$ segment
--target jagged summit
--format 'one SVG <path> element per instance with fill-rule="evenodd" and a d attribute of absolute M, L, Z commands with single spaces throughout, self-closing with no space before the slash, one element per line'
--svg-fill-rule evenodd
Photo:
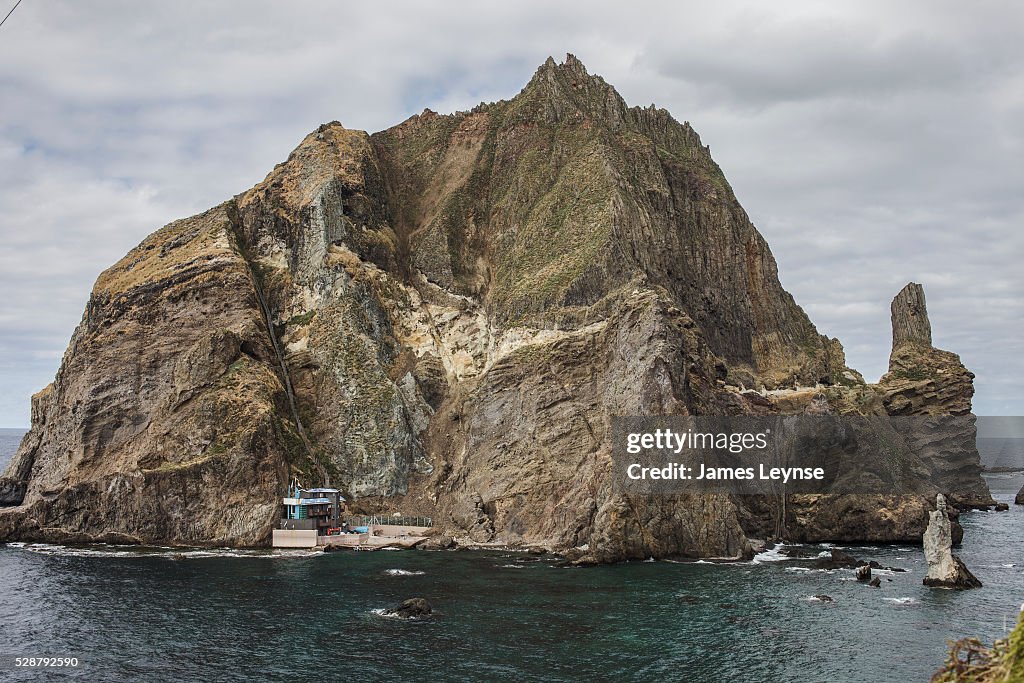
<path fill-rule="evenodd" d="M 536 118 L 551 124 L 572 119 L 584 119 L 599 120 L 613 128 L 621 126 L 628 112 L 625 102 L 615 89 L 599 76 L 589 74 L 582 62 L 569 53 L 562 64 L 557 64 L 551 57 L 539 67 L 531 80 L 513 100 L 511 108 L 515 113 L 527 118 Z"/>

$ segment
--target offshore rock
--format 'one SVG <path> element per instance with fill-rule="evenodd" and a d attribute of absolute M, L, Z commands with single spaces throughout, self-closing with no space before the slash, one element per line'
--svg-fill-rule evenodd
<path fill-rule="evenodd" d="M 350 130 L 335 121 L 317 128 L 259 184 L 217 207 L 160 229 L 99 278 L 53 384 L 32 398 L 32 425 L 0 483 L 0 539 L 236 545 L 266 544 L 288 481 L 342 487 L 354 510 L 432 516 L 440 538 L 551 548 L 581 563 L 669 557 L 743 558 L 753 553 L 747 535 L 815 540 L 902 541 L 920 538 L 928 519 L 930 496 L 809 496 L 767 501 L 716 495 L 641 497 L 619 494 L 612 485 L 611 420 L 614 415 L 969 415 L 973 377 L 953 354 L 932 349 L 922 291 L 908 289 L 893 306 L 894 350 L 889 374 L 875 387 L 847 366 L 840 341 L 822 336 L 779 281 L 775 260 L 695 130 L 660 109 L 629 107 L 611 86 L 569 55 L 562 65 L 548 59 L 518 96 L 447 116 L 426 111 L 378 134 Z M 911 467 L 962 506 L 988 500 L 970 433 L 946 434 L 948 456 Z"/>
<path fill-rule="evenodd" d="M 383 614 L 389 616 L 393 616 L 406 619 L 416 619 L 429 617 L 432 613 L 432 607 L 426 599 L 422 598 L 411 598 L 404 601 L 397 607 L 384 610 Z"/>
<path fill-rule="evenodd" d="M 929 523 L 923 538 L 925 556 L 928 563 L 928 570 L 923 582 L 925 586 L 959 589 L 982 587 L 981 582 L 966 568 L 961 559 L 951 552 L 952 541 L 945 497 L 939 493 L 936 503 L 936 510 L 930 514 Z"/>
<path fill-rule="evenodd" d="M 1020 491 L 1016 494 L 1014 501 L 1015 505 L 1024 505 L 1024 487 L 1022 487 Z"/>

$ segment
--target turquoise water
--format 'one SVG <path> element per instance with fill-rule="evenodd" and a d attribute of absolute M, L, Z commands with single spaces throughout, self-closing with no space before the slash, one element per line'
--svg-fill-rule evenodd
<path fill-rule="evenodd" d="M 909 573 L 884 575 L 880 591 L 856 583 L 850 570 L 824 572 L 768 552 L 755 562 L 730 565 L 654 562 L 591 568 L 563 568 L 546 559 L 513 552 L 343 552 L 327 554 L 213 551 L 178 552 L 120 547 L 71 548 L 45 545 L 0 545 L 0 654 L 77 655 L 83 664 L 64 676 L 76 680 L 315 680 L 610 680 L 926 681 L 943 659 L 946 640 L 972 634 L 988 639 L 1002 635 L 1024 597 L 1024 509 L 1015 506 L 1009 513 L 972 513 L 963 516 L 966 535 L 961 555 L 986 587 L 968 592 L 933 591 L 920 585 L 925 565 L 919 547 L 852 548 L 853 555 L 908 569 Z M 413 595 L 430 599 L 437 613 L 433 619 L 407 623 L 377 613 Z M 1006 476 L 991 481 L 999 499 L 1009 500 L 1020 479 Z M 42 674 L 21 671 L 12 680 L 46 680 Z M 821 593 L 835 598 L 830 604 L 812 599 Z"/>

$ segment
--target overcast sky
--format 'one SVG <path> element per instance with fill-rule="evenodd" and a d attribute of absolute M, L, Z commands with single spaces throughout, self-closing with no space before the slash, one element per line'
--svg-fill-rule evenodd
<path fill-rule="evenodd" d="M 317 124 L 336 119 L 348 127 L 378 131 L 428 107 L 444 113 L 515 95 L 549 54 L 561 61 L 569 51 L 619 89 L 630 105 L 658 104 L 695 127 L 728 177 L 738 197 L 775 252 L 782 280 L 822 332 L 843 340 L 849 363 L 873 382 L 885 370 L 890 342 L 889 301 L 908 280 L 925 284 L 936 345 L 959 353 L 977 376 L 976 413 L 1024 415 L 1019 386 L 1024 366 L 1020 260 L 1024 250 L 1024 8 L 1005 2 L 692 3 L 554 2 L 173 2 L 24 0 L 0 32 L 0 426 L 28 425 L 30 395 L 51 381 L 97 275 L 155 229 L 172 220 L 199 212 L 257 183 Z M 0 0 L 1 17 L 15 0 Z"/>

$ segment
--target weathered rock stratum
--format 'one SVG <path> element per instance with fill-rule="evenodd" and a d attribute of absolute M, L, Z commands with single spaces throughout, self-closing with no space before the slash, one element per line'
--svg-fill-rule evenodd
<path fill-rule="evenodd" d="M 890 372 L 875 386 L 847 367 L 841 343 L 821 335 L 779 282 L 775 260 L 697 133 L 662 109 L 629 107 L 611 86 L 570 55 L 561 65 L 549 59 L 514 98 L 447 116 L 428 111 L 374 135 L 329 123 L 312 132 L 261 184 L 202 214 L 164 226 L 99 277 L 54 382 L 33 398 L 33 425 L 0 483 L 0 538 L 185 544 L 256 545 L 268 542 L 279 494 L 289 479 L 342 486 L 357 511 L 432 515 L 441 532 L 466 542 L 519 543 L 571 551 L 583 562 L 650 557 L 740 557 L 750 554 L 748 535 L 781 535 L 807 539 L 920 540 L 931 507 L 928 496 L 812 498 L 790 501 L 741 500 L 722 495 L 643 498 L 615 494 L 610 483 L 611 415 L 762 414 L 969 415 L 973 378 L 952 354 L 932 349 L 922 290 L 913 284 L 893 302 L 894 344 Z M 970 505 L 989 502 L 970 435 L 959 437 L 957 456 L 925 464 L 938 490 Z"/>

